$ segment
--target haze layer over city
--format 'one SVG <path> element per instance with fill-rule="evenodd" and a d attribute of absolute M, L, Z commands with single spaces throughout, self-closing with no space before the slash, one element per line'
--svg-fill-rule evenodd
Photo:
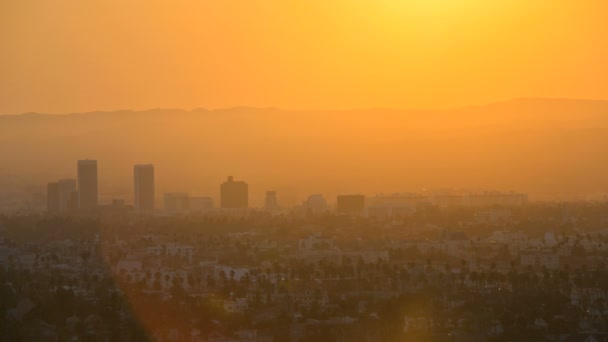
<path fill-rule="evenodd" d="M 293 205 L 312 193 L 338 194 L 356 192 L 368 194 L 449 190 L 526 192 L 535 200 L 563 200 L 602 199 L 608 188 L 608 160 L 605 156 L 605 148 L 608 144 L 608 101 L 522 99 L 493 104 L 449 110 L 410 111 L 406 110 L 292 111 L 276 109 L 237 108 L 222 110 L 166 110 L 102 112 L 64 115 L 34 115 L 0 116 L 0 133 L 3 143 L 0 153 L 3 163 L 0 186 L 14 191 L 29 185 L 43 185 L 52 179 L 75 178 L 74 160 L 87 158 L 99 160 L 100 194 L 105 202 L 117 197 L 132 201 L 131 168 L 133 164 L 152 163 L 157 167 L 158 192 L 185 192 L 219 199 L 218 184 L 230 173 L 250 182 L 253 204 L 261 206 L 265 190 L 279 190 L 285 203 Z"/>
<path fill-rule="evenodd" d="M 0 0 L 0 341 L 317 342 L 455 342 L 608 341 L 608 6 L 608 1 L 504 0 L 182 0 L 168 1 L 146 0 Z"/>

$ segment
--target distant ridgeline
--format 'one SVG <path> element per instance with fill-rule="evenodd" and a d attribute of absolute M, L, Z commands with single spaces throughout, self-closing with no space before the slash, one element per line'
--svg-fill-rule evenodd
<path fill-rule="evenodd" d="M 340 193 L 376 193 L 431 188 L 502 189 L 528 193 L 533 199 L 584 199 L 591 195 L 608 192 L 608 114 L 608 101 L 528 99 L 522 99 L 502 103 L 445 110 L 397 110 L 385 109 L 338 111 L 296 111 L 275 109 L 238 108 L 219 110 L 196 110 L 161 109 L 142 111 L 99 112 L 65 115 L 45 115 L 37 114 L 0 116 L 0 192 L 8 187 L 43 186 L 51 180 L 73 177 L 74 160 L 89 158 L 99 160 L 99 187 L 119 195 L 132 194 L 131 164 L 142 162 L 154 164 L 158 172 L 158 194 L 186 190 L 218 197 L 219 185 L 227 174 L 237 174 L 250 183 L 253 205 L 262 205 L 266 189 L 278 190 L 284 203 L 297 204 L 310 193 L 320 192 L 332 198 Z M 442 205 L 450 203 L 473 204 L 477 201 L 518 202 L 525 199 L 512 194 L 505 197 L 487 194 L 482 196 L 432 196 L 423 200 Z"/>

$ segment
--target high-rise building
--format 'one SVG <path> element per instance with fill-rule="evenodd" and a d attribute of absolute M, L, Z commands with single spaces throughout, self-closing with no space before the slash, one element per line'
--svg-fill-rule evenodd
<path fill-rule="evenodd" d="M 77 164 L 78 170 L 78 180 L 79 206 L 80 210 L 87 211 L 95 210 L 98 205 L 98 183 L 97 160 L 79 160 Z"/>
<path fill-rule="evenodd" d="M 62 212 L 70 211 L 76 209 L 77 203 L 73 203 L 74 194 L 77 190 L 76 181 L 75 179 L 63 179 L 58 181 L 59 190 L 59 211 Z"/>
<path fill-rule="evenodd" d="M 268 191 L 266 192 L 265 203 L 265 210 L 268 212 L 274 212 L 278 210 L 279 210 L 279 208 L 277 196 L 276 191 Z"/>
<path fill-rule="evenodd" d="M 305 214 L 315 216 L 324 214 L 328 212 L 330 208 L 326 200 L 322 194 L 311 194 L 303 204 L 303 209 L 305 210 Z"/>
<path fill-rule="evenodd" d="M 220 203 L 221 208 L 238 209 L 243 209 L 248 208 L 248 184 L 242 181 L 234 181 L 232 176 L 229 176 L 226 182 L 222 183 L 220 187 Z"/>
<path fill-rule="evenodd" d="M 47 184 L 47 209 L 48 213 L 58 213 L 59 211 L 59 183 L 57 182 L 52 182 Z"/>
<path fill-rule="evenodd" d="M 362 195 L 341 195 L 337 197 L 337 212 L 339 213 L 351 215 L 358 215 L 362 214 L 365 208 L 365 197 Z"/>
<path fill-rule="evenodd" d="M 136 211 L 142 213 L 149 213 L 154 211 L 155 203 L 155 194 L 154 171 L 154 166 L 149 164 L 147 165 L 134 165 L 134 203 Z"/>

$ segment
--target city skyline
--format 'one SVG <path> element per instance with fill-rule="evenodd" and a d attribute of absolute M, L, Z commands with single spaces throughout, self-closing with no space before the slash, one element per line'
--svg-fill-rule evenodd
<path fill-rule="evenodd" d="M 0 341 L 249 342 L 608 342 L 608 43 L 608 0 L 85 0 L 0 0 Z"/>
<path fill-rule="evenodd" d="M 83 156 L 91 156 L 104 161 L 100 168 L 100 186 L 104 188 L 104 196 L 114 195 L 132 200 L 132 164 L 151 162 L 160 171 L 157 193 L 187 192 L 195 196 L 212 196 L 219 201 L 217 185 L 229 173 L 237 174 L 250 182 L 254 201 L 259 203 L 268 189 L 278 190 L 284 203 L 296 204 L 312 192 L 323 192 L 332 195 L 351 192 L 374 193 L 430 189 L 509 190 L 528 193 L 535 200 L 591 200 L 604 198 L 608 190 L 608 164 L 603 156 L 608 134 L 604 134 L 608 101 L 591 101 L 527 99 L 445 111 L 368 110 L 364 111 L 288 111 L 276 109 L 237 108 L 218 111 L 155 110 L 139 112 L 87 113 L 63 116 L 25 115 L 0 117 L 0 136 L 5 137 L 6 146 L 22 146 L 20 150 L 0 148 L 0 158 L 5 162 L 0 172 L 0 191 L 21 191 L 27 187 L 44 184 L 53 179 L 75 178 L 70 163 Z M 166 130 L 167 122 L 171 122 L 172 130 Z M 399 121 L 400 117 L 409 118 L 407 122 Z M 195 146 L 198 153 L 189 153 Z"/>
<path fill-rule="evenodd" d="M 335 208 L 329 206 L 323 194 L 312 194 L 300 204 L 284 203 L 279 202 L 276 190 L 267 190 L 262 205 L 250 206 L 249 184 L 244 181 L 235 181 L 233 176 L 228 176 L 226 181 L 220 184 L 219 201 L 218 209 L 227 210 L 245 210 L 260 208 L 269 213 L 286 213 L 285 209 L 292 210 L 299 207 L 316 214 L 335 209 L 335 213 L 359 216 L 363 214 L 384 216 L 402 213 L 409 213 L 417 206 L 427 204 L 442 206 L 520 206 L 528 203 L 528 195 L 513 192 L 487 191 L 469 191 L 449 189 L 429 191 L 424 193 L 411 193 L 396 192 L 371 195 L 355 194 L 337 194 L 335 202 L 330 202 Z M 127 203 L 124 198 L 112 198 L 104 203 L 99 201 L 99 190 L 97 186 L 97 160 L 78 160 L 78 187 L 76 179 L 64 179 L 54 182 L 49 182 L 46 187 L 46 210 L 48 214 L 92 213 L 97 212 L 100 206 L 116 206 L 123 208 Z M 134 164 L 133 169 L 133 209 L 136 214 L 151 214 L 157 212 L 156 205 L 161 199 L 156 196 L 154 164 Z M 213 198 L 197 196 L 182 192 L 167 192 L 162 195 L 162 211 L 175 214 L 200 213 L 215 209 Z M 85 194 L 81 195 L 81 186 Z"/>

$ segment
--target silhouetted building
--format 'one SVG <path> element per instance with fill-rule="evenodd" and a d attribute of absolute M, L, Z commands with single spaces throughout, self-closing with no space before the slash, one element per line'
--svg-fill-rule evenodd
<path fill-rule="evenodd" d="M 243 209 L 248 208 L 248 184 L 244 182 L 240 181 L 234 181 L 232 176 L 229 176 L 226 182 L 222 183 L 220 187 L 220 196 L 221 208 L 239 209 Z"/>
<path fill-rule="evenodd" d="M 79 208 L 84 211 L 93 211 L 98 205 L 98 183 L 97 160 L 78 160 L 78 186 Z"/>
<path fill-rule="evenodd" d="M 308 197 L 306 201 L 305 200 L 302 207 L 307 215 L 320 215 L 329 212 L 329 206 L 323 195 L 319 194 L 313 194 Z"/>
<path fill-rule="evenodd" d="M 76 186 L 76 179 L 63 179 L 58 181 L 59 189 L 59 212 L 63 212 L 72 211 L 77 208 L 77 202 L 74 202 L 74 193 L 77 193 Z"/>
<path fill-rule="evenodd" d="M 188 194 L 184 193 L 165 193 L 164 196 L 164 208 L 166 212 L 173 213 L 181 213 L 187 211 L 189 208 L 189 201 Z"/>
<path fill-rule="evenodd" d="M 274 212 L 278 210 L 279 210 L 279 208 L 277 196 L 276 191 L 268 191 L 266 192 L 265 201 L 265 210 L 268 212 Z"/>
<path fill-rule="evenodd" d="M 153 165 L 134 165 L 134 204 L 136 212 L 145 213 L 149 213 L 154 211 L 155 203 L 155 193 L 154 170 Z"/>
<path fill-rule="evenodd" d="M 351 215 L 358 215 L 362 214 L 365 208 L 365 197 L 362 195 L 341 195 L 337 197 L 337 212 L 339 213 Z"/>
<path fill-rule="evenodd" d="M 70 194 L 70 198 L 68 204 L 68 211 L 76 211 L 78 208 L 79 199 L 79 195 L 78 191 L 74 191 Z"/>
<path fill-rule="evenodd" d="M 47 184 L 47 209 L 48 213 L 58 213 L 60 205 L 59 204 L 59 183 L 57 182 L 52 182 Z"/>
<path fill-rule="evenodd" d="M 78 193 L 76 190 L 76 180 L 72 179 L 63 179 L 56 182 L 48 183 L 47 188 L 47 209 L 49 213 L 63 213 L 76 210 L 78 206 Z"/>

